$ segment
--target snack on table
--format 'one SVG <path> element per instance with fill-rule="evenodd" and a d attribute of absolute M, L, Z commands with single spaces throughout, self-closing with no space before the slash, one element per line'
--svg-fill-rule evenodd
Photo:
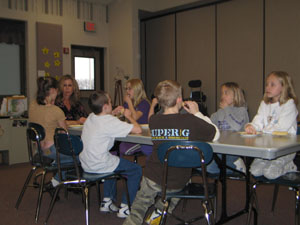
<path fill-rule="evenodd" d="M 287 131 L 273 131 L 272 134 L 273 135 L 285 136 L 289 134 L 288 133 Z"/>

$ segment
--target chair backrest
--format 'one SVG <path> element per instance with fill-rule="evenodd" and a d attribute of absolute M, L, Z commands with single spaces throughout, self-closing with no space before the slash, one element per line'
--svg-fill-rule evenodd
<path fill-rule="evenodd" d="M 80 179 L 79 164 L 78 166 L 77 156 L 79 155 L 83 148 L 83 144 L 79 136 L 71 135 L 69 135 L 68 131 L 62 128 L 56 128 L 54 138 L 56 150 L 58 173 L 61 181 L 63 177 L 62 174 L 62 167 L 63 167 L 60 162 L 60 154 L 69 155 L 67 156 L 72 156 L 73 160 L 73 166 L 75 169 L 77 179 Z"/>
<path fill-rule="evenodd" d="M 166 142 L 159 145 L 157 152 L 159 160 L 164 164 L 163 176 L 162 181 L 162 199 L 164 203 L 166 200 L 166 191 L 168 188 L 167 184 L 168 176 L 168 166 L 174 167 L 185 168 L 194 168 L 201 167 L 202 171 L 202 175 L 205 197 L 208 200 L 208 190 L 206 172 L 206 165 L 212 160 L 213 154 L 212 147 L 208 144 L 204 142 L 194 141 L 169 141 L 171 142 Z"/>
<path fill-rule="evenodd" d="M 168 162 L 168 166 L 178 167 L 182 167 L 191 168 L 200 167 L 202 163 L 207 164 L 212 160 L 213 154 L 212 147 L 208 143 L 196 141 L 169 141 L 171 142 L 166 142 L 159 145 L 157 153 L 159 158 L 162 163 Z"/>
<path fill-rule="evenodd" d="M 43 127 L 39 124 L 35 123 L 29 123 L 26 132 L 28 149 L 28 153 L 29 159 L 32 165 L 39 164 L 40 164 L 42 167 L 44 163 L 43 160 L 43 154 L 41 146 L 41 141 L 43 141 L 45 137 L 45 131 Z M 34 153 L 36 149 L 37 153 L 37 158 L 34 157 Z"/>

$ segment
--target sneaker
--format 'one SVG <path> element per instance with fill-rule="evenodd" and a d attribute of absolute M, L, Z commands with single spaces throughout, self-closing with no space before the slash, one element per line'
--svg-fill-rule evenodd
<path fill-rule="evenodd" d="M 58 181 L 53 177 L 52 176 L 51 182 L 54 188 L 55 187 L 58 185 L 59 185 L 59 181 Z"/>
<path fill-rule="evenodd" d="M 159 209 L 155 209 L 152 213 L 152 214 L 148 216 L 145 222 L 150 225 L 159 225 L 161 219 L 162 213 Z"/>
<path fill-rule="evenodd" d="M 107 213 L 112 212 L 118 212 L 119 210 L 120 209 L 116 206 L 114 204 L 111 199 L 107 198 L 104 198 L 102 202 L 101 201 L 100 211 L 103 212 Z"/>
<path fill-rule="evenodd" d="M 252 162 L 251 166 L 250 171 L 253 176 L 262 176 L 264 173 L 264 168 L 269 166 L 269 164 L 268 160 L 256 159 Z"/>
<path fill-rule="evenodd" d="M 120 208 L 117 214 L 117 217 L 121 218 L 125 218 L 129 216 L 130 214 L 129 208 L 127 204 L 121 203 Z"/>
<path fill-rule="evenodd" d="M 239 158 L 233 163 L 236 167 L 236 169 L 244 173 L 246 173 L 246 169 L 244 161 L 240 158 Z"/>

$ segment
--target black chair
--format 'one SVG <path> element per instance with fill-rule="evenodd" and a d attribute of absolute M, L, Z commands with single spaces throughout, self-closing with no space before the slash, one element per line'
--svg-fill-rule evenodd
<path fill-rule="evenodd" d="M 54 196 L 52 198 L 45 221 L 45 225 L 46 225 L 50 216 L 55 203 L 55 199 L 59 192 L 62 187 L 76 189 L 81 190 L 84 197 L 84 201 L 86 222 L 87 225 L 90 224 L 89 207 L 89 191 L 90 187 L 96 185 L 97 193 L 98 205 L 100 206 L 101 199 L 100 188 L 100 183 L 102 183 L 108 179 L 122 179 L 123 181 L 124 187 L 127 193 L 127 198 L 129 209 L 130 209 L 129 193 L 127 187 L 127 179 L 119 173 L 112 172 L 108 173 L 89 173 L 82 171 L 78 164 L 79 163 L 77 157 L 83 149 L 83 144 L 79 136 L 69 135 L 67 131 L 62 128 L 57 128 L 55 131 L 55 144 L 57 152 L 57 156 L 59 157 L 59 154 L 63 154 L 68 155 L 73 157 L 73 163 L 75 170 L 67 172 L 64 177 L 62 174 L 61 164 L 59 160 L 57 160 L 58 166 L 58 171 L 61 181 L 55 190 Z"/>
<path fill-rule="evenodd" d="M 255 182 L 252 186 L 250 199 L 249 206 L 249 211 L 247 219 L 247 225 L 250 224 L 252 211 L 254 212 L 254 222 L 256 225 L 257 221 L 258 201 L 257 202 L 256 190 L 257 186 L 261 184 L 269 184 L 274 185 L 274 188 L 272 204 L 272 212 L 274 212 L 276 202 L 279 189 L 279 186 L 285 186 L 287 187 L 295 193 L 295 225 L 300 225 L 300 174 L 299 170 L 294 172 L 290 172 L 279 177 L 280 178 L 270 180 L 270 179 L 265 178 L 264 176 L 254 177 L 255 181 Z M 298 136 L 300 133 L 300 127 L 298 123 L 297 134 Z M 255 207 L 254 209 L 254 205 L 255 203 Z"/>
<path fill-rule="evenodd" d="M 257 202 L 256 189 L 258 185 L 263 184 L 269 184 L 277 186 L 286 186 L 295 193 L 295 225 L 300 225 L 300 219 L 299 215 L 300 211 L 300 174 L 297 170 L 296 172 L 291 172 L 284 175 L 276 179 L 270 180 L 264 177 L 265 176 L 255 177 L 256 182 L 252 185 L 251 196 L 249 206 L 249 211 L 247 219 L 247 224 L 250 224 L 252 212 L 254 213 L 254 224 L 257 224 L 257 216 L 258 206 Z M 273 195 L 273 199 L 272 208 L 274 209 L 275 206 L 274 199 L 277 194 L 275 191 Z"/>
<path fill-rule="evenodd" d="M 212 206 L 211 200 L 216 198 L 216 193 L 217 191 L 215 183 L 208 183 L 206 175 L 206 166 L 211 160 L 213 156 L 212 148 L 209 144 L 201 142 L 193 141 L 171 141 L 159 145 L 157 153 L 160 160 L 164 165 L 161 197 L 164 204 L 164 207 L 160 224 L 165 224 L 168 213 L 169 202 L 172 198 L 189 199 L 199 199 L 202 201 L 202 205 L 204 209 L 204 215 L 199 216 L 188 221 L 185 221 L 172 213 L 173 217 L 180 221 L 184 224 L 188 224 L 201 219 L 206 219 L 208 224 L 214 224 L 214 210 Z M 167 192 L 168 187 L 167 183 L 168 171 L 168 167 L 195 168 L 202 167 L 202 184 L 189 183 L 185 186 L 183 190 L 178 192 Z"/>
<path fill-rule="evenodd" d="M 45 187 L 45 178 L 46 174 L 50 172 L 54 173 L 57 171 L 57 167 L 51 164 L 53 160 L 44 156 L 42 150 L 41 146 L 41 142 L 45 137 L 45 132 L 44 128 L 40 125 L 35 123 L 29 123 L 26 133 L 27 135 L 27 139 L 29 159 L 32 167 L 27 177 L 20 194 L 16 203 L 15 208 L 18 209 L 23 197 L 27 187 L 39 188 L 37 204 L 35 215 L 35 222 L 38 222 L 40 209 L 43 193 L 48 190 Z M 31 179 L 34 173 L 36 173 L 33 181 L 31 185 L 30 183 Z M 35 150 L 37 152 L 34 154 Z"/>
<path fill-rule="evenodd" d="M 190 100 L 194 101 L 198 103 L 199 109 L 203 114 L 207 116 L 208 115 L 207 111 L 207 107 L 205 103 L 206 99 L 206 95 L 201 91 L 201 87 L 202 83 L 201 80 L 190 80 L 188 84 L 188 85 L 191 89 L 191 91 L 189 99 Z M 194 90 L 197 89 L 199 90 Z"/>

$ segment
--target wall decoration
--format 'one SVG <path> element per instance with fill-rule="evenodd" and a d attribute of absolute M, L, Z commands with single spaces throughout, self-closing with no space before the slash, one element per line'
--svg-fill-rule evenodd
<path fill-rule="evenodd" d="M 62 63 L 62 26 L 60 25 L 44 23 L 37 22 L 36 26 L 37 34 L 37 71 L 39 71 L 39 74 L 44 74 L 45 77 L 50 76 L 54 77 L 58 80 L 62 76 L 63 72 Z M 41 73 L 42 70 L 45 73 Z"/>

